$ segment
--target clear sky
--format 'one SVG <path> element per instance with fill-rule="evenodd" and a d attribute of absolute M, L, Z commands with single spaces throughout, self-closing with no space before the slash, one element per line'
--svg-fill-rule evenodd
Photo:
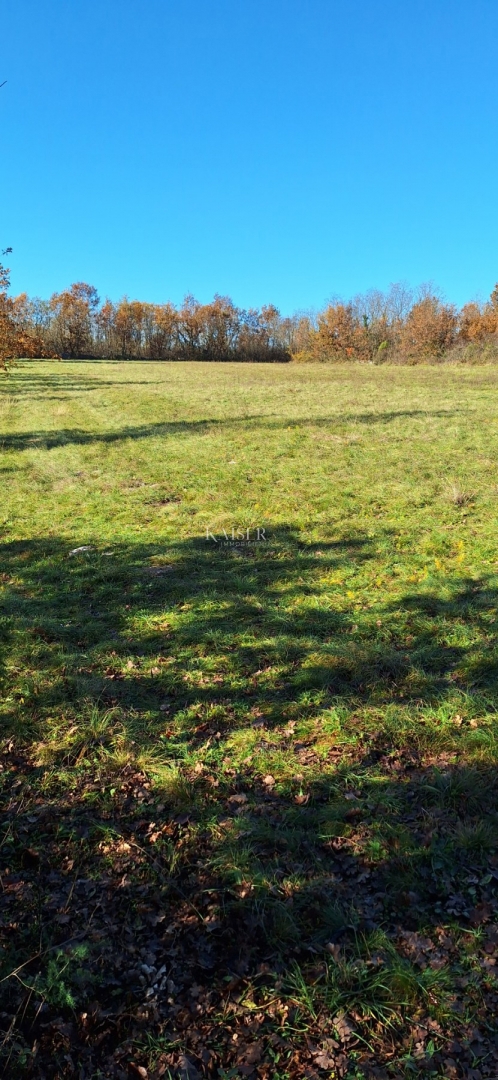
<path fill-rule="evenodd" d="M 433 279 L 455 303 L 489 294 L 498 276 L 498 6 L 496 0 L 78 0 L 17 0 L 2 5 L 0 47 L 0 120 L 2 158 L 0 247 L 11 246 L 12 290 L 47 296 L 78 279 L 96 285 L 102 296 L 178 301 L 189 291 L 205 302 L 216 292 L 230 295 L 241 307 L 273 302 L 284 312 L 321 306 L 330 295 L 346 296 L 401 280 L 414 284 Z"/>

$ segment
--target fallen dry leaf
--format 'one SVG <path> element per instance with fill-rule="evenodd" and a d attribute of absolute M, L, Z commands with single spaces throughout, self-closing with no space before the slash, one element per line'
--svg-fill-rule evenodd
<path fill-rule="evenodd" d="M 202 1080 L 201 1074 L 192 1061 L 183 1054 L 181 1054 L 178 1063 L 180 1080 Z"/>

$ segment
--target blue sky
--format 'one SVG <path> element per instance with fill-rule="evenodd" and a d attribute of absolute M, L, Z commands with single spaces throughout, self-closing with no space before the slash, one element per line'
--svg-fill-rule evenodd
<path fill-rule="evenodd" d="M 189 291 L 205 302 L 216 292 L 230 295 L 241 307 L 275 302 L 283 312 L 321 306 L 329 296 L 353 294 L 401 280 L 414 284 L 433 279 L 456 304 L 490 292 L 498 276 L 498 4 L 493 0 L 289 0 L 17 0 L 2 7 L 0 58 L 0 125 L 2 154 L 0 246 L 11 246 L 12 290 L 47 296 L 78 279 L 95 284 L 102 296 L 178 301 Z"/>

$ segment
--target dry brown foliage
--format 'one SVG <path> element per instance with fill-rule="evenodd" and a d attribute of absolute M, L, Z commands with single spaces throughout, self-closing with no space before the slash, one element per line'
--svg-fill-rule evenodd
<path fill-rule="evenodd" d="M 47 300 L 31 299 L 24 293 L 14 299 L 8 295 L 8 271 L 0 266 L 0 367 L 15 357 L 85 357 L 164 360 L 261 361 L 381 362 L 418 363 L 457 359 L 461 362 L 495 361 L 498 350 L 498 284 L 486 303 L 469 302 L 459 312 L 453 304 L 445 302 L 431 286 L 422 286 L 416 294 L 401 283 L 392 285 L 386 293 L 374 289 L 347 302 L 337 299 L 330 301 L 320 313 L 302 312 L 283 317 L 274 305 L 242 310 L 227 296 L 216 295 L 210 303 L 203 304 L 189 293 L 178 307 L 170 302 L 155 304 L 124 297 L 115 303 L 108 298 L 101 304 L 95 287 L 80 281 Z"/>
<path fill-rule="evenodd" d="M 9 270 L 0 264 L 0 369 L 5 370 L 10 360 L 22 357 L 49 357 L 56 358 L 56 354 L 51 350 L 47 348 L 28 320 L 28 299 L 25 293 L 14 299 L 7 294 L 10 283 Z"/>

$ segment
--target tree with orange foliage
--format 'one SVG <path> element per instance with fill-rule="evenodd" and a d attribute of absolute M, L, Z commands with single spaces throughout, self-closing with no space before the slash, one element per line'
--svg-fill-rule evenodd
<path fill-rule="evenodd" d="M 0 369 L 6 370 L 9 361 L 17 358 L 40 357 L 38 358 L 55 357 L 54 353 L 47 351 L 43 342 L 33 329 L 30 319 L 27 315 L 27 298 L 25 293 L 14 299 L 7 294 L 10 284 L 9 269 L 0 264 Z M 12 250 L 7 248 L 2 254 L 7 254 Z"/>
<path fill-rule="evenodd" d="M 240 313 L 230 298 L 216 295 L 211 303 L 201 307 L 198 312 L 198 317 L 202 326 L 201 347 L 203 358 L 213 360 L 228 360 L 235 354 L 238 333 L 240 328 Z"/>
<path fill-rule="evenodd" d="M 459 322 L 459 337 L 462 342 L 481 342 L 497 331 L 498 311 L 493 309 L 492 305 L 488 304 L 483 306 L 476 302 L 470 302 L 465 304 L 460 313 Z"/>
<path fill-rule="evenodd" d="M 95 315 L 95 344 L 98 355 L 105 357 L 117 355 L 115 339 L 115 305 L 108 299 L 106 299 Z"/>
<path fill-rule="evenodd" d="M 142 344 L 146 305 L 138 300 L 129 301 L 127 297 L 123 297 L 116 306 L 114 314 L 114 330 L 118 346 L 117 355 L 124 359 L 139 358 L 142 354 Z"/>
<path fill-rule="evenodd" d="M 368 334 L 368 325 L 366 319 L 360 319 L 352 303 L 335 302 L 328 305 L 325 310 L 318 315 L 317 328 L 311 339 L 311 353 L 316 359 L 340 362 L 351 360 L 357 360 L 366 361 L 372 358 Z"/>
<path fill-rule="evenodd" d="M 460 313 L 459 324 L 459 337 L 462 342 L 469 343 L 483 342 L 498 332 L 498 283 L 491 294 L 489 301 L 483 305 L 475 301 L 465 304 Z"/>
<path fill-rule="evenodd" d="M 399 335 L 399 346 L 401 358 L 411 363 L 422 362 L 439 358 L 455 343 L 458 325 L 458 317 L 454 305 L 444 303 L 437 295 L 426 289 L 422 289 L 418 299 L 411 308 Z"/>
<path fill-rule="evenodd" d="M 70 358 L 87 355 L 92 352 L 94 323 L 95 317 L 99 302 L 97 291 L 94 287 L 83 282 L 79 282 L 74 284 L 68 289 L 58 294 L 53 294 L 50 300 L 50 306 L 53 317 L 51 328 L 51 334 L 53 342 L 58 352 Z"/>
<path fill-rule="evenodd" d="M 149 354 L 151 358 L 175 359 L 178 353 L 178 314 L 172 302 L 154 305 L 154 336 L 149 346 Z"/>
<path fill-rule="evenodd" d="M 177 327 L 179 350 L 180 355 L 187 359 L 200 358 L 202 343 L 203 322 L 202 313 L 202 305 L 190 294 L 184 298 L 182 306 L 179 310 Z"/>

